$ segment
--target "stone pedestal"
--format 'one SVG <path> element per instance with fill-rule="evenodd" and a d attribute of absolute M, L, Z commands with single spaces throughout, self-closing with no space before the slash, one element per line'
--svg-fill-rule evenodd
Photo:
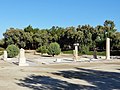
<path fill-rule="evenodd" d="M 28 65 L 30 64 L 26 63 L 25 53 L 24 49 L 20 49 L 19 60 L 19 66 L 30 66 Z"/>
<path fill-rule="evenodd" d="M 60 59 L 56 59 L 56 62 L 62 62 L 62 60 Z"/>
<path fill-rule="evenodd" d="M 110 59 L 110 39 L 108 37 L 106 40 L 106 59 Z"/>
<path fill-rule="evenodd" d="M 4 51 L 3 60 L 7 60 L 7 51 L 6 50 Z"/>

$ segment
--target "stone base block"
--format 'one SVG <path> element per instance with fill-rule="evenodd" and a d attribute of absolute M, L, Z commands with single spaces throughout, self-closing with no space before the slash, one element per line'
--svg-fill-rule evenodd
<path fill-rule="evenodd" d="M 56 62 L 62 62 L 62 60 L 60 59 L 56 59 L 55 63 Z"/>
<path fill-rule="evenodd" d="M 19 66 L 29 66 L 29 64 L 27 63 L 19 63 Z"/>
<path fill-rule="evenodd" d="M 109 56 L 108 58 L 107 56 L 106 60 L 110 60 Z"/>

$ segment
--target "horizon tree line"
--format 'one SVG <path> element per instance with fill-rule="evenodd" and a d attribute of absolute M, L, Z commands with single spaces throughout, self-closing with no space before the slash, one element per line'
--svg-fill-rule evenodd
<path fill-rule="evenodd" d="M 30 25 L 24 28 L 25 29 L 11 28 L 7 29 L 5 33 L 3 33 L 4 38 L 0 40 L 0 46 L 4 48 L 7 48 L 7 46 L 13 44 L 19 47 L 19 48 L 30 49 L 36 49 L 41 46 L 47 46 L 51 43 L 53 42 L 57 42 L 60 46 L 61 50 L 70 50 L 74 49 L 74 43 L 79 43 L 79 48 L 81 51 L 82 52 L 86 52 L 90 50 L 93 50 L 93 48 L 97 48 L 97 49 L 102 51 L 105 50 L 106 38 L 109 37 L 111 42 L 111 49 L 114 50 L 120 50 L 120 34 L 115 27 L 115 25 L 114 21 L 108 20 L 106 20 L 103 25 L 98 25 L 95 27 L 92 26 L 88 24 L 89 25 L 79 25 L 76 27 L 72 26 L 64 28 L 62 27 L 57 26 L 53 26 L 49 29 L 44 29 L 34 28 Z"/>

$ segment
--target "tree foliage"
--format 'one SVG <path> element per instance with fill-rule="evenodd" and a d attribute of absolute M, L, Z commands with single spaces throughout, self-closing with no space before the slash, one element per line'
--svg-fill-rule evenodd
<path fill-rule="evenodd" d="M 7 50 L 8 56 L 8 57 L 12 58 L 18 55 L 19 53 L 19 48 L 17 46 L 13 45 L 9 45 L 6 50 Z"/>
<path fill-rule="evenodd" d="M 9 45 L 13 44 L 19 47 L 19 48 L 30 49 L 36 49 L 39 47 L 43 46 L 47 46 L 51 43 L 55 42 L 59 43 L 61 49 L 63 50 L 67 50 L 74 49 L 73 43 L 79 43 L 80 46 L 79 47 L 80 50 L 89 50 L 87 51 L 94 49 L 95 47 L 101 50 L 105 50 L 105 45 L 106 39 L 108 36 L 111 40 L 111 49 L 119 49 L 120 47 L 120 35 L 116 28 L 115 29 L 115 25 L 114 21 L 108 20 L 107 20 L 102 24 L 104 25 L 98 25 L 95 27 L 94 27 L 90 25 L 79 25 L 76 27 L 73 26 L 64 28 L 62 27 L 54 26 L 49 29 L 44 29 L 34 28 L 30 25 L 26 27 L 22 30 L 22 29 L 15 28 L 11 28 L 7 29 L 5 33 L 3 34 L 4 38 L 0 41 L 0 46 L 5 48 Z"/>
<path fill-rule="evenodd" d="M 43 46 L 39 47 L 36 51 L 41 53 L 42 54 L 47 53 L 48 50 L 46 46 Z"/>
<path fill-rule="evenodd" d="M 56 43 L 50 43 L 49 47 L 48 48 L 48 54 L 54 56 L 55 55 L 59 55 L 61 51 L 59 44 L 55 42 Z"/>

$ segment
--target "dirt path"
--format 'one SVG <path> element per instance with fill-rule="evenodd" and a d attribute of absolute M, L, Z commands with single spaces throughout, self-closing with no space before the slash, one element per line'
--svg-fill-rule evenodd
<path fill-rule="evenodd" d="M 93 89 L 108 90 L 116 89 L 120 89 L 120 62 L 119 60 L 113 61 L 95 62 L 90 62 L 74 63 L 56 64 L 43 65 L 28 67 L 20 67 L 11 63 L 0 60 L 0 90 L 42 90 L 46 89 L 51 90 L 74 90 L 85 89 L 89 90 Z"/>

